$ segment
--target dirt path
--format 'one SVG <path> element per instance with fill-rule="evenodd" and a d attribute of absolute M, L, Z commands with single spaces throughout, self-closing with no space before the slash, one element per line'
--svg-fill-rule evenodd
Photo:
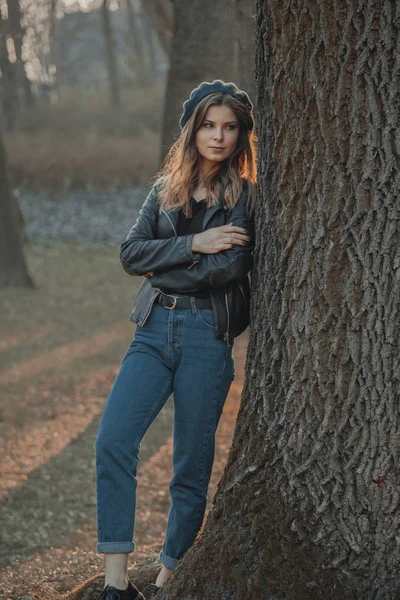
<path fill-rule="evenodd" d="M 126 348 L 133 334 L 133 325 L 121 320 L 121 315 L 129 315 L 130 301 L 141 278 L 119 277 L 113 247 L 96 247 L 96 256 L 103 266 L 102 272 L 93 272 L 93 249 L 59 245 L 52 247 L 39 245 L 32 248 L 29 267 L 39 285 L 38 290 L 0 292 L 0 301 L 5 306 L 0 321 L 0 388 L 1 402 L 0 425 L 1 440 L 0 473 L 0 600 L 14 600 L 22 598 L 55 599 L 89 578 L 104 572 L 104 557 L 97 553 L 95 493 L 94 442 L 104 404 Z M 149 558 L 157 562 L 163 538 L 169 506 L 168 484 L 171 476 L 172 432 L 172 400 L 171 396 L 142 442 L 138 478 L 138 499 L 135 535 L 137 550 L 130 555 L 130 566 Z M 247 332 L 235 340 L 234 352 L 236 372 L 217 435 L 217 450 L 209 496 L 209 508 L 229 450 L 241 393 L 247 337 Z M 69 269 L 84 284 L 76 290 L 59 273 Z"/>

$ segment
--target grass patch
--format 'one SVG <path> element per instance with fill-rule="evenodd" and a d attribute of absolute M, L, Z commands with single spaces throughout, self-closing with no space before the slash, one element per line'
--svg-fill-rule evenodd
<path fill-rule="evenodd" d="M 3 339 L 8 335 L 15 335 L 30 329 L 52 326 L 60 330 L 65 329 L 66 337 L 73 339 L 76 334 L 90 333 L 101 327 L 117 321 L 126 320 L 128 329 L 132 329 L 128 321 L 133 300 L 143 280 L 143 277 L 129 277 L 123 270 L 119 260 L 119 247 L 98 243 L 84 246 L 74 242 L 49 242 L 25 244 L 24 251 L 28 268 L 36 287 L 32 288 L 13 287 L 0 290 L 0 302 L 2 309 L 0 324 Z"/>

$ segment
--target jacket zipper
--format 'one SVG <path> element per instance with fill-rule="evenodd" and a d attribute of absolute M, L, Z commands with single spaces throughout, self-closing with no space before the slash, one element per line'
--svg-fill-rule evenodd
<path fill-rule="evenodd" d="M 245 301 L 246 299 L 245 294 L 243 289 L 240 283 L 238 282 L 236 282 L 241 292 L 244 299 Z"/>
<path fill-rule="evenodd" d="M 225 297 L 225 301 L 227 314 L 227 330 L 224 335 L 224 341 L 226 341 L 228 347 L 230 346 L 229 341 L 229 312 L 228 307 L 227 292 L 225 287 L 225 291 L 224 293 Z"/>
<path fill-rule="evenodd" d="M 168 219 L 169 220 L 174 232 L 174 235 L 177 236 L 177 233 L 173 223 L 171 219 L 164 209 L 162 212 L 163 212 Z M 194 261 L 188 268 L 188 269 L 192 268 L 195 264 L 199 262 L 201 258 L 201 255 L 200 258 Z M 192 290 L 195 291 L 197 290 Z"/>
<path fill-rule="evenodd" d="M 188 268 L 189 269 L 191 268 L 201 260 L 201 256 L 200 258 L 195 260 Z"/>
<path fill-rule="evenodd" d="M 168 215 L 165 211 L 166 210 L 161 211 L 163 212 L 170 222 L 172 227 L 174 231 L 175 236 L 177 236 L 177 233 L 172 221 Z"/>

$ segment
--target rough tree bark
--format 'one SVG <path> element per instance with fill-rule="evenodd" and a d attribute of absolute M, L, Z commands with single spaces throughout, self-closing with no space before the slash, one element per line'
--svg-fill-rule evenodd
<path fill-rule="evenodd" d="M 234 54 L 233 50 L 234 40 L 232 33 L 235 28 L 235 11 L 234 0 L 221 0 L 217 2 L 210 0 L 192 0 L 189 9 L 186 0 L 175 0 L 174 34 L 172 40 L 170 66 L 167 83 L 164 111 L 161 156 L 161 161 L 164 159 L 178 132 L 178 123 L 182 110 L 182 104 L 188 98 L 190 91 L 204 80 L 223 79 L 231 81 L 234 75 Z"/>
<path fill-rule="evenodd" d="M 257 57 L 259 177 L 256 223 L 257 236 L 253 270 L 250 336 L 242 401 L 230 455 L 203 532 L 185 556 L 174 577 L 159 596 L 161 600 L 206 598 L 260 600 L 397 600 L 400 596 L 400 557 L 399 460 L 400 416 L 398 407 L 400 371 L 400 220 L 399 207 L 400 9 L 393 1 L 333 0 L 304 0 L 288 2 L 257 0 Z"/>
<path fill-rule="evenodd" d="M 102 0 L 102 9 L 101 13 L 102 15 L 103 31 L 105 47 L 105 51 L 109 81 L 110 101 L 113 106 L 120 106 L 120 86 L 118 72 L 118 64 L 115 52 L 111 20 L 108 8 L 108 0 Z"/>
<path fill-rule="evenodd" d="M 19 214 L 15 199 L 11 193 L 8 182 L 5 150 L 2 138 L 2 133 L 0 129 L 0 288 L 11 286 L 27 286 L 32 287 L 33 283 L 28 273 L 23 254 L 21 242 L 21 230 L 19 218 Z"/>

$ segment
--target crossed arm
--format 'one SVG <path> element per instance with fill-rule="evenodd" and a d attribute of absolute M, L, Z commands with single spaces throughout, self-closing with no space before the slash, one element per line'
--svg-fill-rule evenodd
<path fill-rule="evenodd" d="M 234 225 L 245 228 L 250 239 L 245 246 L 234 245 L 229 249 L 213 254 L 194 253 L 191 249 L 193 234 L 178 236 L 164 240 L 153 239 L 156 234 L 156 193 L 153 188 L 139 213 L 139 217 L 121 247 L 121 260 L 124 270 L 132 275 L 144 275 L 148 277 L 152 286 L 158 288 L 162 287 L 184 292 L 188 291 L 222 287 L 246 274 L 251 270 L 253 262 L 252 252 L 254 248 L 255 235 L 253 218 L 248 215 L 246 209 L 247 194 L 243 194 L 228 215 L 228 220 Z"/>
<path fill-rule="evenodd" d="M 157 234 L 157 214 L 158 210 L 156 185 L 152 187 L 141 209 L 137 219 L 126 239 L 121 245 L 120 258 L 124 270 L 131 275 L 144 275 L 150 271 L 166 270 L 177 265 L 190 263 L 200 258 L 202 254 L 192 252 L 192 239 L 195 234 L 176 236 L 166 239 L 155 239 Z"/>

